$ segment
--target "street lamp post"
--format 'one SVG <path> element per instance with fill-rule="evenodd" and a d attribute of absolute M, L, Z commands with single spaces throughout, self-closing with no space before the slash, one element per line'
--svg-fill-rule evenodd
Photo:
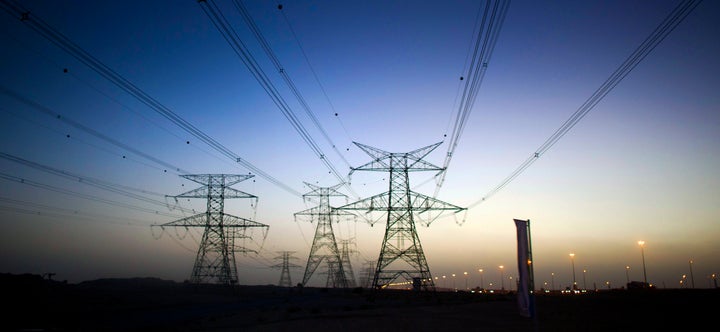
<path fill-rule="evenodd" d="M 626 278 L 628 286 L 630 284 L 629 273 L 630 266 L 626 266 Z"/>
<path fill-rule="evenodd" d="M 587 270 L 585 269 L 583 269 L 583 289 L 587 289 L 586 284 L 586 274 Z"/>
<path fill-rule="evenodd" d="M 454 291 L 457 291 L 456 284 L 455 285 L 455 280 L 456 274 L 453 273 L 452 275 L 453 279 L 453 287 Z"/>
<path fill-rule="evenodd" d="M 644 253 L 644 249 L 645 241 L 641 240 L 637 242 L 641 249 L 641 254 L 643 266 L 643 273 L 645 286 L 649 286 L 647 284 L 647 279 L 645 262 Z"/>
<path fill-rule="evenodd" d="M 574 258 L 575 254 L 574 253 L 570 253 L 569 255 L 571 260 L 572 270 L 573 279 L 572 286 L 573 289 L 577 289 L 576 278 L 574 264 Z"/>
<path fill-rule="evenodd" d="M 691 284 L 692 288 L 695 288 L 694 278 L 692 266 L 693 264 L 693 260 L 691 259 L 689 260 L 690 274 Z"/>
<path fill-rule="evenodd" d="M 551 285 L 552 289 L 550 290 L 555 290 L 554 277 L 555 273 L 554 275 L 554 272 L 551 272 Z"/>
<path fill-rule="evenodd" d="M 465 278 L 465 290 L 468 290 L 468 272 L 464 272 Z"/>
<path fill-rule="evenodd" d="M 499 266 L 501 277 L 501 290 L 504 290 L 504 266 L 502 265 Z"/>
<path fill-rule="evenodd" d="M 479 271 L 481 279 L 481 291 L 484 290 L 484 286 L 483 273 L 483 269 L 479 269 L 478 271 Z"/>
<path fill-rule="evenodd" d="M 444 275 L 442 276 L 443 280 L 443 288 L 447 289 L 445 288 L 447 288 L 446 285 L 446 275 Z"/>

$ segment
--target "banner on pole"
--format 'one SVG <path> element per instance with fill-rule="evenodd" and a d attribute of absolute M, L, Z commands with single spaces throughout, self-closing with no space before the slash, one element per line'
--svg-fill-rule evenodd
<path fill-rule="evenodd" d="M 529 235 L 529 220 L 522 220 L 514 219 L 517 231 L 517 251 L 518 269 L 519 277 L 517 289 L 518 302 L 518 306 L 521 316 L 528 317 L 533 317 L 534 310 L 532 300 L 533 283 L 532 278 L 532 259 Z"/>

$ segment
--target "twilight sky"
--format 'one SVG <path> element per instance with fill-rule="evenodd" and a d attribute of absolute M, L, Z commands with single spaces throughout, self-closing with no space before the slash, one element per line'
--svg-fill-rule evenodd
<path fill-rule="evenodd" d="M 56 278 L 76 282 L 98 278 L 149 276 L 180 281 L 189 278 L 200 236 L 180 229 L 152 230 L 150 225 L 166 223 L 206 208 L 203 199 L 165 199 L 198 186 L 178 175 L 210 173 L 257 174 L 233 187 L 260 197 L 256 205 L 243 199 L 226 200 L 226 212 L 270 225 L 265 237 L 258 231 L 244 244 L 260 254 L 237 255 L 240 284 L 276 284 L 281 270 L 272 268 L 280 251 L 294 251 L 293 283 L 300 282 L 316 225 L 292 216 L 314 205 L 300 197 L 311 190 L 304 182 L 331 187 L 339 182 L 326 165 L 330 164 L 345 178 L 350 170 L 371 160 L 353 141 L 391 152 L 405 152 L 444 141 L 426 160 L 440 166 L 444 161 L 468 68 L 481 1 L 297 1 L 282 3 L 255 0 L 242 2 L 276 57 L 268 57 L 231 0 L 215 2 L 277 94 L 270 96 L 196 1 L 22 1 L 24 8 L 140 91 L 272 179 L 260 175 L 197 138 L 44 37 L 4 9 L 0 13 L 0 273 L 57 273 Z M 720 104 L 720 1 L 703 1 L 565 136 L 513 181 L 480 204 L 476 204 L 530 156 L 587 101 L 680 2 L 676 1 L 513 1 L 509 7 L 481 85 L 437 198 L 470 209 L 464 214 L 442 218 L 418 231 L 433 277 L 457 275 L 458 288 L 467 272 L 469 286 L 479 285 L 482 268 L 484 285 L 500 283 L 499 265 L 505 265 L 504 278 L 516 275 L 514 218 L 531 220 L 536 287 L 571 285 L 573 263 L 578 282 L 599 288 L 643 279 L 640 240 L 646 241 L 644 252 L 648 281 L 663 287 L 679 287 L 683 274 L 698 287 L 709 287 L 712 273 L 720 273 Z M 384 221 L 371 226 L 361 220 L 334 224 L 337 238 L 353 240 L 352 266 L 358 278 L 366 261 L 377 259 L 383 237 Z M 387 173 L 355 171 L 350 180 L 352 191 L 340 188 L 349 198 L 330 201 L 337 206 L 387 191 Z M 418 172 L 411 175 L 411 186 L 420 193 L 434 195 L 433 172 Z M 319 130 L 276 68 L 279 63 L 324 131 Z M 293 116 L 318 148 L 314 151 L 287 118 Z M 310 284 L 325 285 L 325 276 L 317 271 Z"/>

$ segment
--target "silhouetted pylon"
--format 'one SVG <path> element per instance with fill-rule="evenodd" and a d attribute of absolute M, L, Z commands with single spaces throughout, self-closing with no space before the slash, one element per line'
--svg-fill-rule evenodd
<path fill-rule="evenodd" d="M 231 285 L 237 284 L 238 278 L 235 256 L 235 252 L 253 252 L 251 250 L 235 244 L 235 238 L 249 238 L 245 233 L 248 228 L 264 228 L 266 232 L 269 226 L 247 219 L 224 213 L 224 200 L 232 198 L 258 198 L 253 195 L 231 188 L 232 185 L 252 177 L 254 175 L 211 174 L 197 174 L 195 175 L 180 175 L 184 178 L 199 183 L 202 187 L 171 197 L 180 198 L 207 198 L 207 211 L 202 213 L 160 225 L 161 228 L 167 227 L 204 228 L 201 242 L 197 254 L 190 280 L 191 283 L 215 283 Z"/>
<path fill-rule="evenodd" d="M 278 286 L 283 287 L 293 287 L 291 278 L 290 273 L 290 268 L 296 268 L 301 266 L 289 262 L 292 259 L 298 259 L 292 256 L 293 251 L 281 251 L 279 256 L 275 257 L 275 259 L 281 259 L 282 263 L 271 266 L 274 268 L 281 268 L 281 274 Z"/>
<path fill-rule="evenodd" d="M 364 265 L 360 274 L 360 281 L 361 279 L 360 287 L 365 288 L 370 288 L 373 282 L 376 262 L 374 261 L 366 261 Z"/>
<path fill-rule="evenodd" d="M 356 287 L 356 282 L 354 273 L 350 259 L 350 253 L 356 251 L 350 250 L 349 246 L 351 242 L 350 240 L 341 240 L 341 259 L 347 282 L 349 287 L 353 288 Z"/>
<path fill-rule="evenodd" d="M 336 189 L 344 184 L 340 184 L 330 187 L 321 187 L 306 183 L 305 184 L 313 190 L 302 197 L 306 199 L 313 196 L 318 197 L 320 201 L 318 206 L 299 212 L 294 214 L 296 218 L 299 216 L 309 216 L 311 223 L 314 219 L 317 223 L 315 234 L 303 278 L 302 284 L 306 285 L 318 267 L 324 261 L 327 267 L 328 276 L 327 283 L 328 287 L 341 288 L 347 288 L 348 284 L 345 275 L 343 264 L 332 227 L 332 221 L 338 221 L 340 215 L 351 215 L 350 213 L 334 210 L 330 205 L 330 197 L 335 196 L 346 197 L 346 195 L 339 193 Z"/>
<path fill-rule="evenodd" d="M 373 280 L 372 286 L 377 289 L 391 286 L 392 282 L 401 277 L 412 283 L 415 289 L 434 289 L 434 283 L 416 230 L 415 217 L 422 213 L 429 213 L 433 211 L 448 211 L 459 212 L 465 209 L 410 190 L 409 173 L 419 171 L 443 171 L 444 169 L 422 160 L 443 142 L 436 143 L 407 153 L 392 153 L 355 142 L 352 142 L 372 157 L 372 161 L 356 168 L 351 168 L 350 175 L 355 171 L 389 171 L 389 188 L 387 192 L 336 208 L 343 211 L 364 211 L 368 213 L 375 211 L 387 213 L 387 220 L 385 233 Z M 439 216 L 439 212 L 434 218 L 430 218 L 427 224 Z"/>

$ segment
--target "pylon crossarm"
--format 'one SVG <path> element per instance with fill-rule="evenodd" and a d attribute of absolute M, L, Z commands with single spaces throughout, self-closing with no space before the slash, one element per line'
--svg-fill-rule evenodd
<path fill-rule="evenodd" d="M 303 197 L 318 196 L 340 196 L 345 197 L 347 196 L 337 191 L 337 187 L 338 188 L 346 184 L 344 183 L 340 183 L 330 187 L 322 187 L 306 182 L 302 182 L 307 186 L 312 189 L 312 191 L 303 195 Z"/>
<path fill-rule="evenodd" d="M 205 198 L 211 195 L 215 195 L 217 193 L 209 193 L 207 186 L 206 186 L 191 190 L 181 194 L 169 197 L 184 198 Z M 239 198 L 253 198 L 257 199 L 257 196 L 232 188 L 226 186 L 223 191 L 222 195 L 224 199 Z"/>
<path fill-rule="evenodd" d="M 223 213 L 223 226 L 232 228 L 236 227 L 241 228 L 259 228 L 257 227 L 269 228 L 269 226 L 249 219 L 243 218 L 228 214 Z M 217 214 L 215 213 L 211 213 L 212 215 Z"/>
<path fill-rule="evenodd" d="M 207 227 L 207 218 L 206 213 L 198 214 L 180 219 L 160 225 L 160 227 L 167 227 L 171 226 L 182 227 Z"/>
<path fill-rule="evenodd" d="M 411 206 L 409 207 L 413 212 L 418 214 L 423 213 L 430 211 L 452 211 L 459 212 L 467 209 L 436 199 L 432 197 L 411 191 L 407 194 L 410 196 L 410 202 Z"/>
<path fill-rule="evenodd" d="M 440 145 L 444 142 L 441 142 L 443 141 L 436 143 L 408 152 L 407 154 L 409 158 L 412 157 L 411 159 L 418 161 L 422 159 L 434 150 Z"/>
<path fill-rule="evenodd" d="M 348 211 L 353 215 L 360 218 L 372 226 L 376 223 L 385 219 L 387 214 L 389 205 L 388 202 L 390 196 L 388 192 L 377 195 L 352 203 L 332 209 L 335 211 Z"/>
<path fill-rule="evenodd" d="M 322 213 L 321 209 L 318 207 L 314 207 L 298 212 L 294 213 L 294 215 L 297 219 L 298 216 L 310 216 L 311 218 L 318 215 Z"/>
<path fill-rule="evenodd" d="M 435 165 L 430 163 L 423 160 L 416 160 L 411 163 L 408 163 L 406 171 L 410 172 L 427 171 L 436 171 L 440 172 L 444 170 L 444 168 Z"/>
<path fill-rule="evenodd" d="M 344 211 L 366 211 L 367 213 L 375 211 L 382 211 L 386 212 L 389 205 L 388 201 L 389 197 L 389 191 L 381 194 L 370 197 L 348 204 L 335 208 L 335 210 Z"/>
<path fill-rule="evenodd" d="M 247 247 L 239 246 L 233 246 L 233 248 L 232 248 L 234 253 L 253 253 L 257 254 L 258 253 L 256 250 L 245 248 Z"/>
<path fill-rule="evenodd" d="M 248 175 L 226 174 L 191 174 L 187 175 L 180 175 L 184 178 L 202 185 L 208 185 L 211 181 L 211 179 L 222 179 L 225 186 L 230 186 L 253 177 L 255 175 Z"/>
<path fill-rule="evenodd" d="M 353 143 L 370 156 L 371 156 L 373 160 L 377 160 L 378 161 L 390 155 L 392 153 L 377 148 L 356 142 L 353 142 Z"/>

